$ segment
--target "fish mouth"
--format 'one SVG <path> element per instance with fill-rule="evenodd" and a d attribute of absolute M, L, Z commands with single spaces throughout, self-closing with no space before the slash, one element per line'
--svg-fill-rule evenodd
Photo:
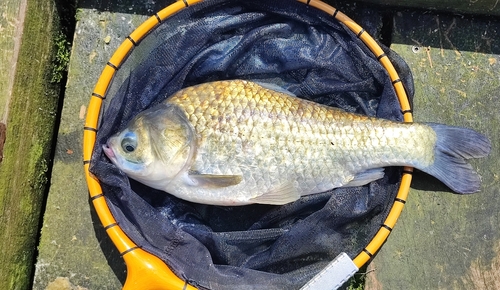
<path fill-rule="evenodd" d="M 112 162 L 116 158 L 115 154 L 112 148 L 108 146 L 108 144 L 107 143 L 102 146 L 102 147 L 105 154 Z"/>

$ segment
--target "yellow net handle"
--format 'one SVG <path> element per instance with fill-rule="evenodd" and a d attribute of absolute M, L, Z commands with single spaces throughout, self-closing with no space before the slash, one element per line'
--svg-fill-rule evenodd
<path fill-rule="evenodd" d="M 139 290 L 144 289 L 197 289 L 175 275 L 165 263 L 157 257 L 141 249 L 126 235 L 112 215 L 106 202 L 99 181 L 89 171 L 89 165 L 96 139 L 98 120 L 104 97 L 114 75 L 126 57 L 140 42 L 146 35 L 165 19 L 181 10 L 203 0 L 182 0 L 168 6 L 144 22 L 123 41 L 104 68 L 95 86 L 89 105 L 84 128 L 83 145 L 83 160 L 86 179 L 89 190 L 90 198 L 100 220 L 110 238 L 124 259 L 127 266 L 127 278 L 123 289 Z M 348 27 L 372 52 L 388 73 L 398 98 L 405 122 L 413 122 L 412 113 L 408 98 L 402 82 L 388 57 L 377 43 L 363 28 L 337 9 L 319 0 L 296 0 L 305 4 L 319 9 L 327 13 Z M 352 260 L 359 269 L 378 251 L 386 240 L 396 223 L 401 213 L 407 198 L 412 177 L 413 167 L 404 167 L 403 174 L 400 187 L 394 203 L 385 221 L 377 233 L 367 246 Z"/>

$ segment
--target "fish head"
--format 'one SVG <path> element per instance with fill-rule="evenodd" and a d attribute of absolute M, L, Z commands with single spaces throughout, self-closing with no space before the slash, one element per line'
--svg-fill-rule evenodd
<path fill-rule="evenodd" d="M 161 104 L 142 112 L 129 122 L 128 126 L 109 138 L 103 148 L 105 154 L 115 165 L 131 178 L 157 189 L 165 190 L 169 183 L 184 172 L 188 171 L 189 163 L 194 153 L 194 137 L 193 128 L 187 120 L 184 113 L 176 106 Z"/>
<path fill-rule="evenodd" d="M 115 165 L 126 174 L 130 177 L 141 182 L 144 179 L 156 178 L 154 172 L 155 167 L 159 167 L 158 160 L 156 160 L 155 152 L 151 146 L 151 142 L 148 130 L 141 125 L 141 120 L 134 120 L 127 127 L 109 138 L 103 147 L 103 151 L 110 160 Z"/>

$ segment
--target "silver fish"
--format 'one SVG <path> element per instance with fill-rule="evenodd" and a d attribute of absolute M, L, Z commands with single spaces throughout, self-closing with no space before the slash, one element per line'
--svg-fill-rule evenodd
<path fill-rule="evenodd" d="M 122 131 L 109 138 L 103 149 L 111 161 L 131 178 L 155 188 L 192 202 L 217 205 L 242 205 L 255 203 L 280 205 L 294 201 L 305 195 L 323 192 L 340 187 L 360 186 L 383 177 L 385 166 L 411 166 L 433 175 L 457 193 L 471 193 L 480 190 L 480 178 L 465 159 L 488 156 L 491 147 L 489 139 L 473 130 L 437 124 L 403 123 L 354 114 L 292 96 L 272 86 L 239 80 L 206 83 L 183 89 L 159 104 L 138 114 Z"/>

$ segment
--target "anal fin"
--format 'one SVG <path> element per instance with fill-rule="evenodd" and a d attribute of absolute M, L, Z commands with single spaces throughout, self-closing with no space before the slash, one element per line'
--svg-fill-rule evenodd
<path fill-rule="evenodd" d="M 291 182 L 286 182 L 261 195 L 250 199 L 250 202 L 261 204 L 282 205 L 295 201 L 299 199 L 301 195 L 295 187 Z"/>

